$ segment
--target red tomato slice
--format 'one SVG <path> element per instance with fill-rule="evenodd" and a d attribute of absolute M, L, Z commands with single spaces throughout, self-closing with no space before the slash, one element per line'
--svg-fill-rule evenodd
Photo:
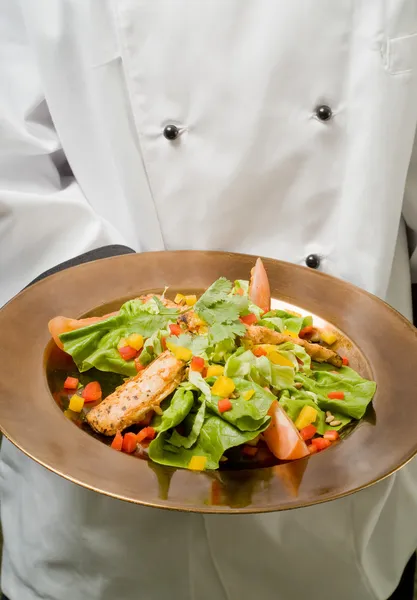
<path fill-rule="evenodd" d="M 94 317 L 82 319 L 72 319 L 61 316 L 57 316 L 49 321 L 48 326 L 49 331 L 57 346 L 61 349 L 63 349 L 63 345 L 59 338 L 61 334 L 75 330 L 99 322 L 119 313 L 117 311 L 105 315 L 101 317 Z"/>
<path fill-rule="evenodd" d="M 82 396 L 85 402 L 93 402 L 99 400 L 102 396 L 102 392 L 100 384 L 97 382 L 91 382 L 87 384 L 82 392 Z"/>
<path fill-rule="evenodd" d="M 306 444 L 290 418 L 280 404 L 275 400 L 272 404 L 268 412 L 271 417 L 271 424 L 263 434 L 266 442 L 271 452 L 280 460 L 294 460 L 302 458 L 309 455 L 309 451 Z"/>
<path fill-rule="evenodd" d="M 249 289 L 249 297 L 251 301 L 265 312 L 270 310 L 271 301 L 270 286 L 267 274 L 261 259 L 258 258 L 253 269 L 252 268 Z"/>

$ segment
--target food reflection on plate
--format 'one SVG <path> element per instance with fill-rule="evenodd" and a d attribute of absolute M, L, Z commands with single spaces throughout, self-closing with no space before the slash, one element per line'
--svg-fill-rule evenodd
<path fill-rule="evenodd" d="M 103 316 L 80 319 L 57 317 L 49 322 L 49 329 L 53 339 L 48 364 L 48 379 L 54 398 L 70 420 L 116 450 L 149 460 L 154 465 L 214 473 L 211 503 L 220 502 L 249 505 L 257 488 L 274 477 L 279 478 L 290 494 L 296 497 L 307 462 L 306 458 L 339 442 L 343 432 L 362 418 L 375 393 L 375 383 L 367 380 L 349 366 L 349 359 L 337 351 L 338 333 L 305 312 L 295 312 L 280 302 L 280 308 L 272 308 L 268 276 L 259 258 L 248 281 L 219 278 L 198 298 L 193 294 L 177 294 L 171 301 L 166 294 L 148 294 L 124 303 L 119 310 Z M 173 470 L 154 468 L 162 497 L 168 497 Z"/>

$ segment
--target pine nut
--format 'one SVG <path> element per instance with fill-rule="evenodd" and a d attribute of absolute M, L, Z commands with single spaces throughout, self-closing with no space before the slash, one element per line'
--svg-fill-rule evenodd
<path fill-rule="evenodd" d="M 325 422 L 328 423 L 332 423 L 330 422 L 334 421 L 334 416 L 330 414 L 327 418 L 326 416 Z"/>
<path fill-rule="evenodd" d="M 339 420 L 334 420 L 329 423 L 331 425 L 329 426 L 335 427 L 341 425 L 341 421 Z"/>
<path fill-rule="evenodd" d="M 332 413 L 330 411 L 326 411 L 326 417 L 328 417 L 332 416 Z"/>

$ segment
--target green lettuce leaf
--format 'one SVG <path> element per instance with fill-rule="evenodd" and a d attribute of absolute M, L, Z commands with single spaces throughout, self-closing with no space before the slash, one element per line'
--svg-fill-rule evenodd
<path fill-rule="evenodd" d="M 201 431 L 203 425 L 206 412 L 206 402 L 204 398 L 196 411 L 192 410 L 186 417 L 182 423 L 187 433 L 188 434 L 184 436 L 180 434 L 175 429 L 172 433 L 171 437 L 167 440 L 169 444 L 178 447 L 191 448 L 195 443 Z"/>
<path fill-rule="evenodd" d="M 135 333 L 141 334 L 145 339 L 162 329 L 166 329 L 169 323 L 177 321 L 178 310 L 165 307 L 156 297 L 145 303 L 138 299 L 126 302 L 121 308 L 118 315 L 112 316 L 105 320 L 71 332 L 65 333 L 60 336 L 65 352 L 71 355 L 80 372 L 84 372 L 94 367 L 101 371 L 113 372 L 128 376 L 136 376 L 136 369 L 133 360 L 129 361 L 122 359 L 117 349 L 117 345 L 121 339 Z"/>
<path fill-rule="evenodd" d="M 290 394 L 289 390 L 284 390 L 281 395 L 279 401 L 293 422 L 296 420 L 303 407 L 306 405 L 313 407 L 318 413 L 318 417 L 314 424 L 317 428 L 318 433 L 322 435 L 328 430 L 339 430 L 346 426 L 353 418 L 335 412 L 333 415 L 335 420 L 340 421 L 340 424 L 336 426 L 331 426 L 325 422 L 326 416 L 325 412 L 317 405 L 317 396 L 313 393 L 302 390 L 292 390 Z"/>
<path fill-rule="evenodd" d="M 295 378 L 298 382 L 302 383 L 304 388 L 316 394 L 319 407 L 324 411 L 329 410 L 334 415 L 338 414 L 348 416 L 358 420 L 362 418 L 365 413 L 367 406 L 371 402 L 376 390 L 376 383 L 362 378 L 359 374 L 349 367 L 342 367 L 336 372 L 332 365 L 314 363 L 314 367 L 311 378 L 299 372 Z M 345 395 L 344 400 L 333 400 L 328 398 L 328 392 L 343 391 Z"/>
<path fill-rule="evenodd" d="M 256 357 L 250 350 L 244 351 L 240 349 L 227 360 L 225 367 L 225 375 L 232 378 L 237 377 L 245 378 L 262 386 L 268 385 L 276 390 L 280 390 L 293 387 L 294 381 L 295 368 L 288 367 L 272 364 L 266 356 Z"/>
<path fill-rule="evenodd" d="M 264 314 L 259 324 L 265 326 L 269 327 L 281 333 L 286 330 L 290 331 L 297 334 L 300 332 L 304 325 L 305 317 L 298 317 L 282 310 L 274 310 Z"/>
<path fill-rule="evenodd" d="M 162 403 L 161 407 L 163 411 L 162 415 L 155 415 L 152 421 L 152 425 L 156 431 L 163 432 L 175 427 L 181 423 L 186 418 L 194 404 L 194 395 L 192 391 L 181 385 L 174 394 L 171 399 L 167 399 Z"/>
<path fill-rule="evenodd" d="M 231 424 L 218 416 L 211 413 L 206 416 L 198 438 L 194 445 L 190 448 L 181 447 L 177 448 L 168 442 L 169 436 L 169 432 L 159 434 L 151 443 L 149 447 L 149 457 L 154 461 L 160 464 L 181 468 L 187 468 L 193 456 L 204 456 L 207 460 L 205 468 L 209 470 L 218 469 L 220 459 L 226 451 L 230 448 L 241 445 L 254 439 L 267 427 L 269 422 L 265 423 L 259 430 L 242 432 Z"/>
<path fill-rule="evenodd" d="M 237 378 L 233 378 L 239 396 L 232 399 L 232 409 L 222 413 L 219 412 L 218 405 L 219 397 L 210 395 L 207 399 L 207 408 L 242 431 L 254 431 L 258 430 L 266 425 L 270 422 L 270 418 L 267 414 L 270 407 L 275 398 L 275 396 L 258 385 L 252 382 Z M 249 400 L 245 400 L 242 395 L 246 392 L 252 390 L 256 393 Z"/>

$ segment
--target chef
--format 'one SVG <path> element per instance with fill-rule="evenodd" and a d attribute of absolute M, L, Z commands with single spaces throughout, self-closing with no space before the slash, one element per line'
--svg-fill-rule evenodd
<path fill-rule="evenodd" d="M 138 251 L 189 249 L 229 250 L 282 259 L 350 281 L 385 299 L 411 320 L 411 280 L 417 276 L 417 151 L 412 153 L 417 121 L 417 3 L 413 0 L 19 0 L 0 1 L 0 305 L 6 302 L 38 275 L 57 264 L 98 247 L 121 244 Z M 126 504 L 78 487 L 42 468 L 4 440 L 1 455 L 1 512 L 4 540 L 1 586 L 8 600 L 254 600 L 298 600 L 305 597 L 324 600 L 388 600 L 417 546 L 417 461 L 368 490 L 328 504 L 277 514 L 232 517 L 178 514 Z"/>

